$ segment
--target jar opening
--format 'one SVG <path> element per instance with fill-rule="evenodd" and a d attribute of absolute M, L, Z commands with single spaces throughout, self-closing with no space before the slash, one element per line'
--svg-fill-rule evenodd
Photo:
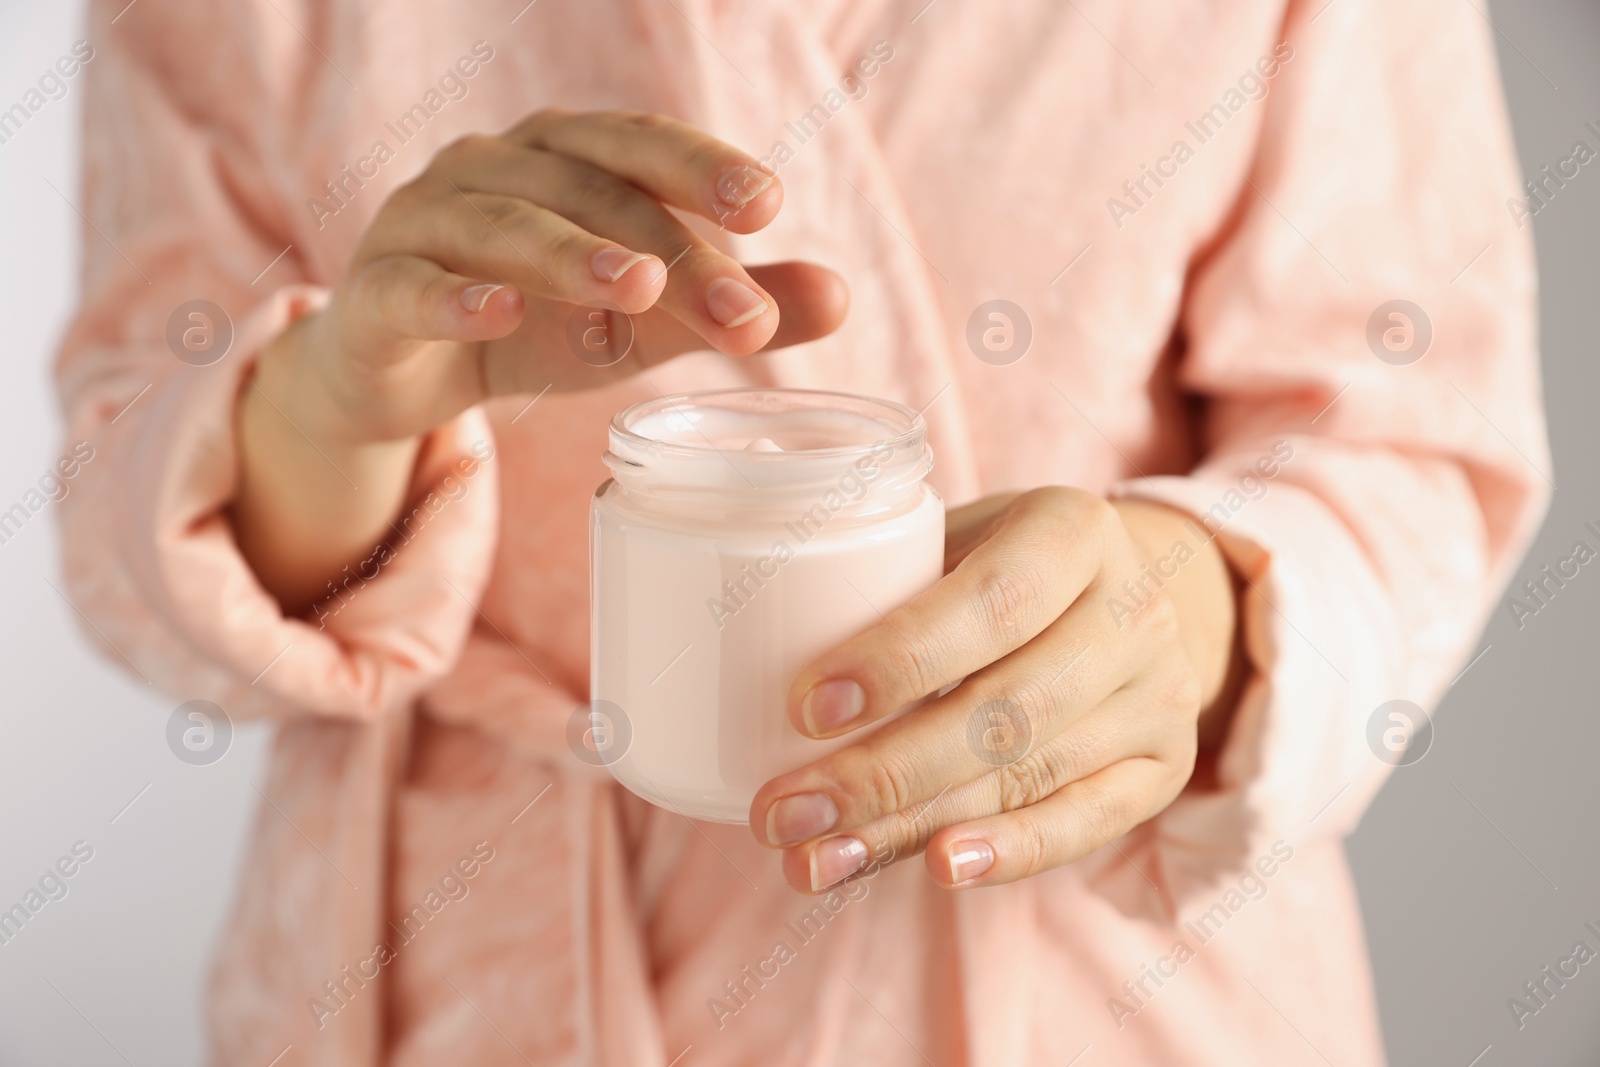
<path fill-rule="evenodd" d="M 767 388 L 748 388 L 678 394 L 651 399 L 622 410 L 612 419 L 606 462 L 624 488 L 668 491 L 793 492 L 824 485 L 851 468 L 871 464 L 891 485 L 920 480 L 932 466 L 922 415 L 901 404 L 838 392 Z"/>

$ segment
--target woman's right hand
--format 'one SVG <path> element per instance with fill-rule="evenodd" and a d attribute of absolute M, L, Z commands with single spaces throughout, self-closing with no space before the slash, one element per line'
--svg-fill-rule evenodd
<path fill-rule="evenodd" d="M 678 120 L 646 113 L 546 111 L 536 113 L 499 137 L 467 136 L 441 151 L 422 174 L 390 195 L 361 239 L 326 308 L 293 324 L 263 350 L 254 380 L 240 397 L 240 487 L 232 510 L 239 545 L 265 585 L 291 613 L 306 608 L 344 564 L 371 550 L 401 506 L 420 435 L 490 396 L 600 386 L 687 351 L 710 348 L 738 356 L 831 333 L 842 319 L 847 298 L 842 279 L 818 265 L 794 262 L 747 269 L 687 229 L 669 207 L 703 216 L 738 234 L 757 231 L 772 221 L 782 202 L 782 185 L 748 155 Z M 626 357 L 606 367 L 581 357 L 580 337 L 589 321 L 584 305 L 627 313 L 635 336 Z M 615 338 L 620 321 L 608 312 L 607 335 Z"/>

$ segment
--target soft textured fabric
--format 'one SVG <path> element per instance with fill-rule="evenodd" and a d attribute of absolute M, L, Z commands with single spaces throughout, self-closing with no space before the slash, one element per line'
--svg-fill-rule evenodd
<path fill-rule="evenodd" d="M 1363 934 L 1341 844 L 1389 770 L 1368 748 L 1368 716 L 1390 698 L 1433 705 L 1466 661 L 1492 599 L 1543 512 L 1549 466 L 1538 394 L 1530 246 L 1504 207 L 1518 187 L 1487 24 L 1468 4 L 1229 0 L 1148 9 L 1102 0 L 978 4 L 952 0 L 494 0 L 208 0 L 96 0 L 87 104 L 84 301 L 58 361 L 68 428 L 98 454 L 63 505 L 66 577 L 99 642 L 170 693 L 278 724 L 266 795 L 211 984 L 212 1062 L 230 1067 L 571 1064 L 1210 1065 L 1382 1062 Z M 914 858 L 819 903 L 791 892 L 746 828 L 699 825 L 641 803 L 568 754 L 563 728 L 587 688 L 586 517 L 612 412 L 654 392 L 748 383 L 835 387 L 927 407 L 937 487 L 950 503 L 1051 483 L 1150 497 L 1214 519 L 1244 586 L 1243 623 L 1252 673 L 1218 764 L 1217 783 L 1082 862 L 1010 886 L 953 894 L 935 887 Z M 494 401 L 433 433 L 415 476 L 419 532 L 322 627 L 283 615 L 236 552 L 225 511 L 235 481 L 233 402 L 262 341 L 322 300 L 383 197 L 461 133 L 498 130 L 543 105 L 665 110 L 776 161 L 787 191 L 779 221 L 756 236 L 704 232 L 745 261 L 812 258 L 846 276 L 854 307 L 829 339 L 745 360 L 699 352 L 599 392 Z M 209 368 L 175 360 L 164 338 L 172 309 L 197 297 L 221 304 L 237 327 L 231 353 Z M 1392 298 L 1424 307 L 1434 335 L 1421 361 L 1391 366 L 1368 348 L 1368 317 Z M 968 349 L 969 316 L 991 298 L 1025 308 L 1033 341 L 1020 362 L 991 366 Z M 470 477 L 458 473 L 476 441 L 495 457 Z M 1293 453 L 1261 482 L 1251 472 L 1277 446 Z M 473 77 L 439 81 L 481 41 Z M 871 77 L 846 75 L 882 41 Z M 1245 77 L 1276 53 L 1273 77 Z"/>

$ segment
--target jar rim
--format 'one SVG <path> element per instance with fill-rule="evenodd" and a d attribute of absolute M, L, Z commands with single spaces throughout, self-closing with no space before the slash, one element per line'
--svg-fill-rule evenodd
<path fill-rule="evenodd" d="M 926 423 L 920 412 L 894 401 L 831 390 L 756 386 L 682 392 L 643 400 L 618 411 L 611 420 L 610 431 L 614 439 L 633 447 L 662 455 L 688 459 L 730 455 L 729 451 L 717 447 L 708 440 L 703 444 L 675 442 L 647 436 L 632 429 L 632 425 L 645 416 L 667 410 L 687 402 L 699 404 L 719 398 L 728 399 L 739 396 L 758 397 L 799 398 L 814 401 L 810 406 L 814 410 L 850 410 L 872 418 L 875 412 L 898 418 L 905 428 L 880 440 L 835 447 L 774 452 L 739 452 L 740 461 L 761 464 L 793 462 L 800 457 L 810 460 L 846 458 L 880 448 L 898 449 L 912 446 L 926 434 Z M 803 406 L 773 410 L 802 410 Z M 833 401 L 830 406 L 819 401 Z"/>

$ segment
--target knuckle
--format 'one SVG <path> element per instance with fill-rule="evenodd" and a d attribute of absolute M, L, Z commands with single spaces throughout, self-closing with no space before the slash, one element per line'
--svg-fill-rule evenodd
<path fill-rule="evenodd" d="M 899 843 L 901 853 L 920 851 L 937 830 L 961 817 L 954 801 L 947 796 L 952 787 L 948 787 L 929 800 L 913 802 L 892 817 L 893 831 L 890 836 Z"/>
<path fill-rule="evenodd" d="M 1159 588 L 1147 592 L 1147 599 L 1129 616 L 1124 620 L 1147 647 L 1156 648 L 1181 643 L 1181 627 L 1177 604 L 1166 588 Z"/>
<path fill-rule="evenodd" d="M 552 106 L 546 106 L 533 111 L 517 123 L 507 134 L 514 138 L 526 138 L 537 144 L 549 128 L 570 118 L 572 114 L 570 110 Z"/>
<path fill-rule="evenodd" d="M 1176 601 L 1169 592 L 1163 589 L 1153 605 L 1148 618 L 1149 634 L 1153 646 L 1165 646 L 1173 648 L 1182 653 L 1182 627 L 1179 609 Z"/>
<path fill-rule="evenodd" d="M 873 811 L 880 816 L 903 811 L 911 805 L 914 795 L 914 776 L 910 767 L 897 758 L 887 753 L 878 753 L 868 762 L 864 778 L 867 792 Z"/>
<path fill-rule="evenodd" d="M 472 204 L 488 223 L 497 230 L 514 228 L 525 219 L 523 202 L 511 197 L 496 197 L 473 199 Z"/>
<path fill-rule="evenodd" d="M 1111 501 L 1099 496 L 1079 491 L 1075 501 L 1076 521 L 1082 523 L 1104 541 L 1123 530 L 1121 515 Z"/>
<path fill-rule="evenodd" d="M 1046 485 L 1028 491 L 1020 495 L 1017 501 L 1019 507 L 1031 510 L 1037 509 L 1058 510 L 1068 507 L 1080 491 L 1067 486 L 1053 485 Z"/>
<path fill-rule="evenodd" d="M 675 121 L 659 113 L 643 111 L 620 110 L 609 113 L 609 117 L 625 132 L 636 134 L 648 134 L 671 128 Z"/>
<path fill-rule="evenodd" d="M 1047 759 L 1037 752 L 1033 752 L 1016 761 L 1003 765 L 998 771 L 1001 810 L 1009 812 L 1036 804 L 1055 792 L 1058 787 L 1054 772 Z"/>
<path fill-rule="evenodd" d="M 1048 680 L 1039 675 L 1031 674 L 1011 681 L 999 698 L 1005 701 L 1021 718 L 1021 724 L 1028 732 L 1028 738 L 1040 738 L 1049 736 L 1053 731 L 1049 729 L 1049 724 L 1057 705 L 1055 693 Z"/>
<path fill-rule="evenodd" d="M 607 215 L 618 214 L 631 203 L 630 189 L 625 182 L 607 172 L 594 168 L 584 168 L 572 178 L 570 192 L 586 211 Z"/>
<path fill-rule="evenodd" d="M 1045 581 L 1037 569 L 1026 565 L 1011 564 L 1006 566 L 993 568 L 981 577 L 977 589 L 976 604 L 984 624 L 996 638 L 1015 644 L 1026 634 L 1032 607 L 1044 598 Z"/>
<path fill-rule="evenodd" d="M 436 194 L 433 183 L 429 182 L 426 175 L 419 176 L 401 184 L 391 191 L 385 200 L 379 214 L 384 221 L 391 222 L 402 216 L 413 215 L 424 209 L 428 203 Z"/>
<path fill-rule="evenodd" d="M 470 133 L 455 138 L 436 154 L 435 159 L 440 162 L 453 165 L 480 158 L 488 153 L 495 139 L 482 134 Z"/>
<path fill-rule="evenodd" d="M 1027 492 L 1019 501 L 1029 514 L 1054 521 L 1075 540 L 1086 536 L 1101 539 L 1120 526 L 1121 518 L 1114 505 L 1104 497 L 1085 490 L 1064 486 L 1047 486 Z"/>
<path fill-rule="evenodd" d="M 1019 497 L 1019 504 L 1029 511 L 1038 511 L 1061 515 L 1068 515 L 1081 519 L 1085 517 L 1094 518 L 1098 507 L 1111 508 L 1103 498 L 1095 494 L 1069 486 L 1049 485 L 1031 490 Z"/>
<path fill-rule="evenodd" d="M 926 636 L 902 639 L 898 637 L 891 644 L 887 659 L 890 669 L 890 677 L 907 691 L 918 696 L 930 694 L 945 684 L 945 680 L 941 678 L 938 663 L 939 658 L 937 650 Z"/>
<path fill-rule="evenodd" d="M 1049 553 L 1059 557 L 1080 549 L 1083 543 L 1104 544 L 1109 531 L 1121 520 L 1113 505 L 1099 495 L 1067 486 L 1046 486 L 1021 494 L 1005 518 L 1006 523 L 1024 523 Z"/>
<path fill-rule="evenodd" d="M 1168 707 L 1186 715 L 1191 715 L 1199 709 L 1203 695 L 1201 681 L 1195 670 L 1186 662 L 1181 665 L 1181 669 L 1173 671 L 1164 691 L 1164 701 Z"/>

